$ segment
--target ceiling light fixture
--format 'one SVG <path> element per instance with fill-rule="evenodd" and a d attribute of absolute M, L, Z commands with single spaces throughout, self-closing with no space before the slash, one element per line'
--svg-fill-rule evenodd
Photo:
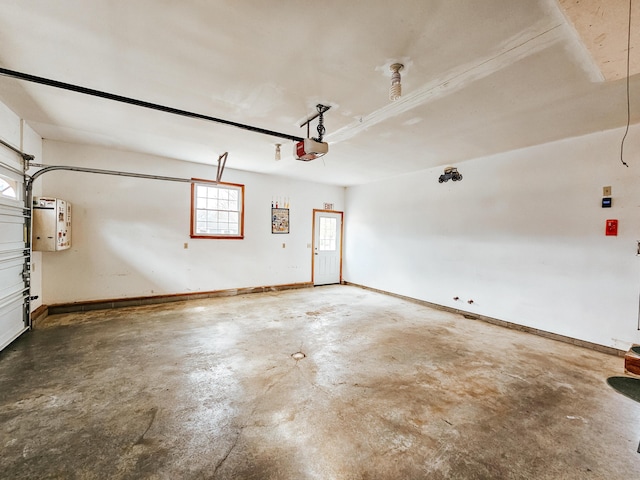
<path fill-rule="evenodd" d="M 275 160 L 277 161 L 281 160 L 281 143 L 280 145 L 279 143 L 275 145 Z"/>
<path fill-rule="evenodd" d="M 450 179 L 455 182 L 456 181 L 461 181 L 463 177 L 458 171 L 456 167 L 446 167 L 443 174 L 439 176 L 439 183 L 443 183 L 448 181 Z"/>
<path fill-rule="evenodd" d="M 395 101 L 401 97 L 402 90 L 401 87 L 401 77 L 400 72 L 404 67 L 404 65 L 399 63 L 394 63 L 389 67 L 392 73 L 391 78 L 391 85 L 389 91 L 389 98 L 391 101 Z"/>

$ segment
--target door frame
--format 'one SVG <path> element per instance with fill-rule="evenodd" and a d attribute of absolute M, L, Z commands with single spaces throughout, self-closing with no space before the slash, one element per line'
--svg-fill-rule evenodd
<path fill-rule="evenodd" d="M 340 247 L 339 268 L 340 272 L 339 279 L 339 283 L 343 284 L 342 266 L 343 268 L 343 256 L 344 216 L 344 212 L 335 210 L 317 209 L 313 209 L 312 227 L 311 260 L 311 283 L 314 284 L 315 278 L 315 243 L 316 215 L 319 213 L 331 213 L 340 215 L 341 222 L 340 225 Z"/>

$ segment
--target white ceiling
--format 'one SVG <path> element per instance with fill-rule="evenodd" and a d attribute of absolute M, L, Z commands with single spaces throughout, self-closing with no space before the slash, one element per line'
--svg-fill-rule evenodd
<path fill-rule="evenodd" d="M 329 153 L 323 158 L 307 163 L 293 160 L 293 142 L 218 124 L 164 113 L 0 76 L 0 99 L 32 125 L 43 138 L 100 145 L 197 162 L 215 163 L 219 154 L 229 151 L 228 167 L 348 186 L 582 134 L 623 126 L 626 122 L 626 79 L 607 82 L 555 0 L 397 0 L 329 0 L 313 2 L 304 0 L 47 0 L 0 0 L 0 67 L 291 135 L 307 136 L 300 124 L 314 113 L 317 102 L 333 106 L 325 115 Z M 404 62 L 402 99 L 389 102 L 390 63 Z M 640 122 L 640 75 L 631 76 L 632 123 Z M 283 160 L 274 161 L 275 143 L 283 143 Z"/>

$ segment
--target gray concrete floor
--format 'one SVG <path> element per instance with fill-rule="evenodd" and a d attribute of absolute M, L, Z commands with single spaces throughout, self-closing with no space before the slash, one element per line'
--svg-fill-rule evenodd
<path fill-rule="evenodd" d="M 623 359 L 500 327 L 354 287 L 333 286 L 105 311 L 53 316 L 0 354 L 0 478 L 9 479 L 465 479 L 635 479 L 640 477 L 640 405 L 608 388 L 606 377 L 623 373 Z M 299 361 L 291 357 L 298 351 L 307 356 Z"/>

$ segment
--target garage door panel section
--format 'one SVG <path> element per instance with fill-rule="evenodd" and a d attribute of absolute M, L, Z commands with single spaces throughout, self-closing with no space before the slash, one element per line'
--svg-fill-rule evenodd
<path fill-rule="evenodd" d="M 25 218 L 23 206 L 15 206 L 3 205 L 0 199 L 0 225 L 2 225 L 0 232 L 0 254 L 10 251 L 23 251 L 25 247 Z"/>
<path fill-rule="evenodd" d="M 20 174 L 14 159 L 9 160 L 2 154 L 0 160 L 0 179 L 3 190 L 0 194 L 0 351 L 4 348 L 28 328 L 29 318 L 28 306 L 29 300 L 29 288 L 28 263 L 30 257 L 26 232 L 26 227 L 30 212 L 24 206 L 24 176 Z"/>
<path fill-rule="evenodd" d="M 4 349 L 8 345 L 28 329 L 24 324 L 24 304 L 22 295 L 8 298 L 6 304 L 0 306 L 0 350 Z"/>
<path fill-rule="evenodd" d="M 9 296 L 26 290 L 23 274 L 24 270 L 24 262 L 23 257 L 11 257 L 3 258 L 3 254 L 0 254 L 0 304 L 4 303 L 2 300 Z"/>

